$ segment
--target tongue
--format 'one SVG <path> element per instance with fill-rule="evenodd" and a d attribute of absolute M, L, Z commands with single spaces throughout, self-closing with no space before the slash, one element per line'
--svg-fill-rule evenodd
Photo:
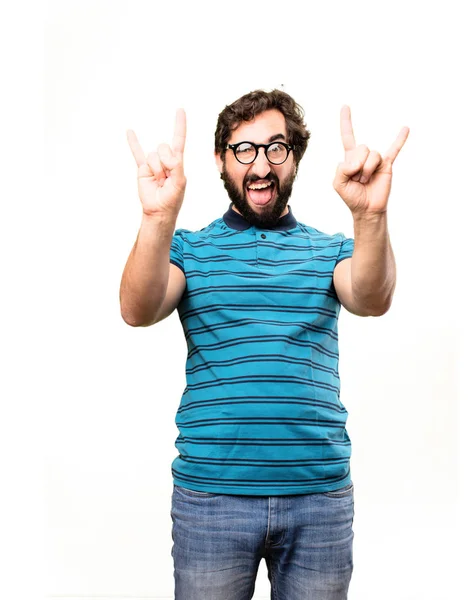
<path fill-rule="evenodd" d="M 259 190 L 248 189 L 248 193 L 250 198 L 255 204 L 259 205 L 263 205 L 267 204 L 270 200 L 272 195 L 272 186 Z"/>

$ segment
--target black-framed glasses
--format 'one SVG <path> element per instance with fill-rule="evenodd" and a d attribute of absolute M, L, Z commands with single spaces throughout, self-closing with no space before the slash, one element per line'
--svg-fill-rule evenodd
<path fill-rule="evenodd" d="M 236 159 L 243 164 L 251 164 L 256 158 L 261 147 L 264 149 L 267 160 L 272 164 L 279 165 L 283 163 L 287 160 L 289 153 L 294 147 L 283 142 L 275 142 L 268 144 L 256 144 L 246 141 L 244 141 L 237 144 L 227 144 L 226 149 L 231 149 L 233 152 Z"/>

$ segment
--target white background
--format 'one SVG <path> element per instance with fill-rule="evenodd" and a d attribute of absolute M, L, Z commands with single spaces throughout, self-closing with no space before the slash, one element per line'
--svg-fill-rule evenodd
<path fill-rule="evenodd" d="M 471 33 L 463 2 L 252 2 L 56 2 L 42 10 L 21 4 L 14 19 L 1 24 L 11 43 L 3 41 L 2 53 L 9 78 L 7 108 L 3 110 L 2 252 L 5 287 L 3 342 L 6 355 L 2 409 L 2 469 L 7 491 L 2 498 L 2 585 L 9 587 L 8 597 L 114 599 L 173 598 L 170 465 L 177 453 L 175 415 L 185 383 L 186 345 L 177 313 L 151 328 L 130 328 L 120 318 L 118 292 L 122 271 L 139 229 L 141 209 L 136 187 L 136 168 L 126 140 L 126 129 L 134 128 L 146 152 L 171 141 L 176 107 L 187 110 L 188 130 L 185 163 L 188 186 L 177 226 L 196 231 L 222 215 L 230 205 L 213 160 L 213 139 L 218 113 L 236 98 L 254 89 L 284 88 L 303 106 L 312 136 L 290 201 L 296 220 L 326 232 L 353 235 L 351 214 L 331 186 L 337 164 L 343 159 L 338 116 L 343 103 L 351 107 L 356 142 L 385 153 L 403 125 L 410 126 L 410 136 L 396 161 L 389 205 L 389 229 L 397 263 L 398 283 L 392 309 L 382 318 L 359 318 L 342 310 L 339 324 L 341 399 L 349 413 L 347 427 L 352 443 L 352 474 L 355 485 L 354 564 L 349 600 L 448 600 L 467 596 L 470 565 L 469 548 L 470 405 L 467 400 L 471 366 L 466 354 L 471 312 L 469 242 L 472 167 Z M 270 598 L 265 562 L 261 562 L 254 599 Z M 45 124 L 45 176 L 33 141 Z M 45 24 L 44 59 L 41 32 Z"/>

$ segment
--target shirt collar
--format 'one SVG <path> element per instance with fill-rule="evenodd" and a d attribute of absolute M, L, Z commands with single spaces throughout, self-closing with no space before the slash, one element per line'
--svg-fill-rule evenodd
<path fill-rule="evenodd" d="M 223 219 L 227 226 L 233 229 L 240 230 L 240 231 L 249 229 L 252 226 L 244 218 L 244 217 L 232 209 L 232 203 L 230 203 L 229 208 L 223 216 Z M 288 230 L 297 227 L 297 222 L 292 212 L 291 206 L 288 205 L 289 212 L 278 220 L 277 225 L 268 229 L 275 230 Z"/>

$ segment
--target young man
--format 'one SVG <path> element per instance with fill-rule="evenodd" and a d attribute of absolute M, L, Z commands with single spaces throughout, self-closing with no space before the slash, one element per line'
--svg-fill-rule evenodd
<path fill-rule="evenodd" d="M 269 93 L 259 90 L 246 95 L 226 107 L 219 116 L 215 136 L 215 159 L 231 203 L 225 214 L 200 231 L 174 230 L 186 187 L 183 163 L 186 127 L 184 110 L 178 110 L 173 143 L 145 156 L 133 131 L 127 134 L 138 168 L 139 193 L 143 208 L 142 225 L 124 271 L 120 291 L 122 318 L 131 326 L 148 326 L 163 320 L 177 307 L 188 345 L 187 382 L 177 414 L 179 456 L 173 461 L 172 532 L 176 599 L 243 600 L 252 598 L 259 562 L 265 558 L 273 597 L 282 600 L 339 600 L 346 598 L 353 567 L 352 559 L 354 500 L 350 468 L 351 442 L 345 428 L 347 412 L 339 397 L 337 322 L 341 305 L 359 316 L 382 316 L 390 307 L 395 285 L 395 263 L 387 228 L 387 205 L 394 161 L 410 130 L 404 127 L 385 156 L 355 143 L 348 106 L 341 109 L 341 133 L 346 157 L 336 170 L 334 187 L 353 213 L 355 238 L 349 240 L 342 234 L 329 235 L 297 221 L 288 203 L 296 173 L 310 136 L 304 123 L 302 108 L 287 94 L 276 89 Z"/>

